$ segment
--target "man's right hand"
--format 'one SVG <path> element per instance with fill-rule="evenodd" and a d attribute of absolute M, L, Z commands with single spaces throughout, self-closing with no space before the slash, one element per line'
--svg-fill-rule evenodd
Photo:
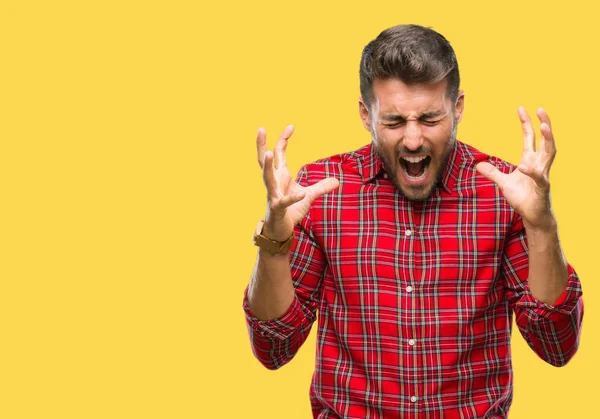
<path fill-rule="evenodd" d="M 286 163 L 286 151 L 288 140 L 293 133 L 294 127 L 290 125 L 285 128 L 280 136 L 273 153 L 266 147 L 266 131 L 262 128 L 258 129 L 257 144 L 258 162 L 263 172 L 263 178 L 267 191 L 267 212 L 263 231 L 263 235 L 273 240 L 280 241 L 285 241 L 292 235 L 294 228 L 306 215 L 313 201 L 319 197 L 336 189 L 339 185 L 339 181 L 335 178 L 324 179 L 313 185 L 306 187 L 302 187 L 295 182 L 290 173 Z"/>

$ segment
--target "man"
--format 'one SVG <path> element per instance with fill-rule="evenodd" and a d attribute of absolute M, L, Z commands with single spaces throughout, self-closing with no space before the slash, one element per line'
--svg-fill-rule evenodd
<path fill-rule="evenodd" d="M 564 366 L 577 351 L 583 310 L 580 280 L 563 255 L 550 202 L 549 171 L 556 152 L 549 116 L 541 107 L 537 112 L 541 134 L 537 149 L 533 124 L 523 107 L 518 112 L 524 135 L 523 157 L 517 168 L 456 140 L 456 129 L 464 111 L 464 92 L 459 90 L 459 72 L 454 51 L 446 39 L 436 32 L 413 24 L 388 28 L 364 48 L 360 66 L 360 117 L 373 143 L 353 152 L 324 159 L 303 167 L 294 183 L 286 166 L 285 151 L 294 127 L 286 127 L 273 152 L 266 149 L 266 132 L 260 128 L 257 140 L 258 156 L 268 195 L 267 214 L 255 232 L 255 244 L 261 247 L 244 303 L 253 351 L 266 368 L 276 369 L 290 361 L 306 338 L 319 310 L 316 363 L 310 393 L 314 418 L 506 418 L 512 401 L 512 374 L 510 344 L 513 311 L 520 331 L 531 348 L 548 364 Z"/>

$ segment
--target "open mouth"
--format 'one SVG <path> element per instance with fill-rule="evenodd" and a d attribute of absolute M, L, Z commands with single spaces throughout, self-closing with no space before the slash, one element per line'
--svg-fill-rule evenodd
<path fill-rule="evenodd" d="M 400 158 L 400 165 L 410 180 L 418 180 L 424 177 L 429 166 L 431 161 L 431 157 L 427 156 L 417 156 L 413 157 L 406 156 Z"/>

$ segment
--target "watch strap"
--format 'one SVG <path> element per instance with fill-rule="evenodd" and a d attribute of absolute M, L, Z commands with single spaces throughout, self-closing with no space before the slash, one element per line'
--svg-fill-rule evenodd
<path fill-rule="evenodd" d="M 261 219 L 258 224 L 255 232 L 253 238 L 254 245 L 255 245 L 273 254 L 278 254 L 283 255 L 288 253 L 294 240 L 294 233 L 286 240 L 282 242 L 270 239 L 263 235 L 264 221 L 266 220 Z"/>

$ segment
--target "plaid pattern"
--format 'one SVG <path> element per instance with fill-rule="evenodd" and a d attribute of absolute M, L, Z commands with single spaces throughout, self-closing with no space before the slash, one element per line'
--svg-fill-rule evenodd
<path fill-rule="evenodd" d="M 296 228 L 296 240 L 290 256 L 292 276 L 296 290 L 296 299 L 280 319 L 260 322 L 249 310 L 246 291 L 244 307 L 254 355 L 268 368 L 275 369 L 290 361 L 307 337 L 318 312 L 316 368 L 309 392 L 314 418 L 506 418 L 512 399 L 512 374 L 510 344 L 513 311 L 520 331 L 530 346 L 543 360 L 557 366 L 564 365 L 577 351 L 583 310 L 580 281 L 570 265 L 568 287 L 553 307 L 533 299 L 527 284 L 528 252 L 523 224 L 518 214 L 510 208 L 496 186 L 475 171 L 476 162 L 488 161 L 507 174 L 515 167 L 457 141 L 439 187 L 426 202 L 409 202 L 399 193 L 382 169 L 382 165 L 371 144 L 354 152 L 323 159 L 302 168 L 298 176 L 299 183 L 307 186 L 332 175 L 340 180 L 341 188 L 315 201 L 307 217 Z"/>

